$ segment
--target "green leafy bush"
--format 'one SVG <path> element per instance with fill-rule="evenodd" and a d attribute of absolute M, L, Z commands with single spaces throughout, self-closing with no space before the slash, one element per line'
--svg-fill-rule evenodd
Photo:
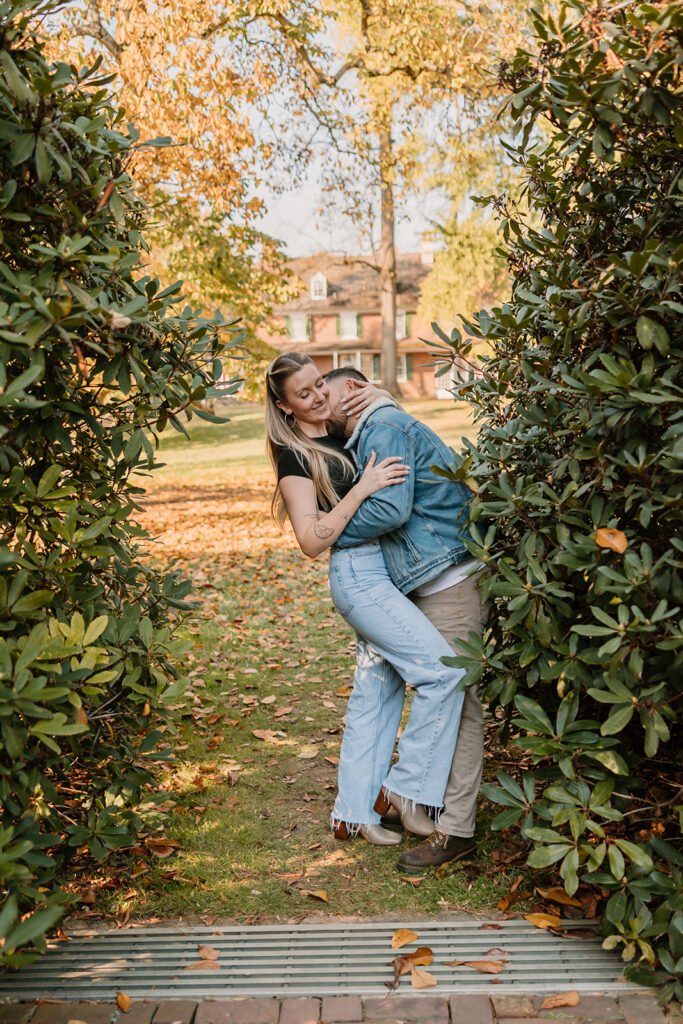
<path fill-rule="evenodd" d="M 12 965 L 27 957 L 19 948 L 40 941 L 44 931 L 58 919 L 70 897 L 59 887 L 66 868 L 85 855 L 102 862 L 112 851 L 133 846 L 142 823 L 138 803 L 161 754 L 153 721 L 184 688 L 176 666 L 185 647 L 177 629 L 191 584 L 172 569 L 164 575 L 145 560 L 139 546 L 143 534 L 134 521 L 138 488 L 130 474 L 153 468 L 156 434 L 168 424 L 182 430 L 178 414 L 217 392 L 215 382 L 222 374 L 220 320 L 199 319 L 190 308 L 176 309 L 180 285 L 162 290 L 140 270 L 147 214 L 127 170 L 139 140 L 109 97 L 96 65 L 79 71 L 64 64 L 48 66 L 29 19 L 52 5 L 2 3 L 0 7 L 0 499 L 2 522 L 0 537 L 0 879 L 5 901 L 0 914 L 0 962 Z"/>
<path fill-rule="evenodd" d="M 457 456 L 452 474 L 472 485 L 472 550 L 491 570 L 484 588 L 494 605 L 489 630 L 481 642 L 472 635 L 457 662 L 467 667 L 467 682 L 485 681 L 492 704 L 537 767 L 522 778 L 523 787 L 505 773 L 485 793 L 505 808 L 494 821 L 495 828 L 517 827 L 533 845 L 529 865 L 558 871 L 570 895 L 583 881 L 600 887 L 606 896 L 603 927 L 606 948 L 620 948 L 630 979 L 661 986 L 664 999 L 683 994 L 683 858 L 679 848 L 681 804 L 674 727 L 680 721 L 683 678 L 682 598 L 683 312 L 683 9 L 679 3 L 594 4 L 573 0 L 534 13 L 537 52 L 521 52 L 502 71 L 517 129 L 509 154 L 523 174 L 533 222 L 527 223 L 503 198 L 495 200 L 513 283 L 511 302 L 464 323 L 469 337 L 441 335 L 464 360 L 472 353 L 472 338 L 487 338 L 493 352 L 457 387 L 476 407 L 481 429 L 476 443 Z"/>

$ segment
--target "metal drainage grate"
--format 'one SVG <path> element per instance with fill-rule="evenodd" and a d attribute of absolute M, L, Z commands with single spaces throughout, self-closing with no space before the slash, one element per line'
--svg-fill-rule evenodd
<path fill-rule="evenodd" d="M 372 923 L 236 927 L 136 928 L 51 944 L 46 955 L 17 972 L 0 975 L 0 997 L 22 1000 L 50 997 L 68 999 L 107 999 L 121 989 L 134 998 L 265 996 L 352 994 L 385 994 L 384 982 L 391 979 L 391 939 L 397 923 Z M 419 944 L 431 947 L 435 958 L 429 969 L 437 979 L 440 993 L 579 990 L 607 992 L 637 988 L 622 979 L 619 957 L 602 949 L 600 939 L 558 938 L 521 920 L 502 921 L 500 930 L 482 929 L 482 920 L 422 921 L 404 925 L 419 934 Z M 504 948 L 509 960 L 503 972 L 495 978 L 466 967 L 444 967 L 444 961 L 480 959 L 492 947 Z M 220 950 L 220 970 L 188 971 L 183 969 L 198 960 L 197 947 L 204 942 Z M 587 926 L 594 922 L 576 921 L 564 923 L 567 929 Z M 410 983 L 403 978 L 401 988 Z"/>

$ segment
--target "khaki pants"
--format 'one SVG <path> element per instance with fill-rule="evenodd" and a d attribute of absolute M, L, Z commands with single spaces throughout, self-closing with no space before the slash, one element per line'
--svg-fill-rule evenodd
<path fill-rule="evenodd" d="M 466 690 L 458 735 L 450 773 L 444 796 L 444 808 L 438 820 L 438 828 L 447 834 L 468 837 L 474 836 L 477 798 L 482 776 L 484 746 L 483 711 L 476 687 Z M 460 653 L 453 642 L 455 638 L 467 639 L 468 632 L 475 631 L 481 635 L 487 614 L 487 606 L 482 604 L 478 584 L 481 575 L 477 574 L 453 586 L 430 596 L 413 598 L 415 604 L 445 638 L 455 654 Z"/>

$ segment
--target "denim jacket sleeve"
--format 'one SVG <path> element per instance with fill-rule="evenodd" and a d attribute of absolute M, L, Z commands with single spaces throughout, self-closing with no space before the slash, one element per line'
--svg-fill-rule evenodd
<path fill-rule="evenodd" d="M 334 546 L 343 548 L 356 545 L 390 532 L 405 523 L 411 514 L 413 502 L 415 469 L 415 445 L 411 436 L 404 430 L 394 425 L 381 422 L 374 424 L 370 422 L 362 433 L 357 454 L 359 467 L 364 467 L 374 449 L 377 463 L 390 456 L 399 456 L 405 464 L 410 466 L 411 472 L 404 482 L 386 487 L 364 500 Z"/>

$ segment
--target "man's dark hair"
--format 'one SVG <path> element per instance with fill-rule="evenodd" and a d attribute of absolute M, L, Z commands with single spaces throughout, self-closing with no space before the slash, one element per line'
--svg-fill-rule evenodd
<path fill-rule="evenodd" d="M 368 379 L 362 372 L 355 368 L 350 366 L 343 366 L 329 371 L 323 374 L 323 379 L 329 381 L 339 379 L 351 378 L 362 382 L 369 383 Z"/>

